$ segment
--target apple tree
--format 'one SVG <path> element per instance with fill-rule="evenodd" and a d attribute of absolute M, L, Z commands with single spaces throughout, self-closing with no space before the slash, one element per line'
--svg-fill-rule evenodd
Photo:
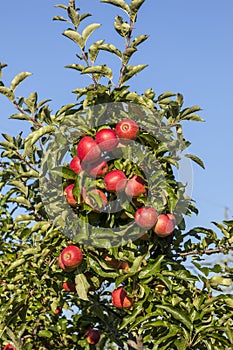
<path fill-rule="evenodd" d="M 28 96 L 18 98 L 15 92 L 19 85 L 30 76 L 30 72 L 22 72 L 15 76 L 9 84 L 3 79 L 0 83 L 0 92 L 15 106 L 15 112 L 9 119 L 30 123 L 30 132 L 24 137 L 22 131 L 15 135 L 2 134 L 1 142 L 0 203 L 0 225 L 1 229 L 0 252 L 0 349 L 34 350 L 59 349 L 117 349 L 224 350 L 233 348 L 233 297 L 228 288 L 232 286 L 233 272 L 230 266 L 217 264 L 208 267 L 205 260 L 208 255 L 222 253 L 227 256 L 233 247 L 233 221 L 214 222 L 216 230 L 198 226 L 191 229 L 186 227 L 186 217 L 198 214 L 194 199 L 186 191 L 186 184 L 181 182 L 176 174 L 182 171 L 181 160 L 186 159 L 186 165 L 193 162 L 204 168 L 203 160 L 187 151 L 190 144 L 183 133 L 183 123 L 203 120 L 197 113 L 202 109 L 197 106 L 186 107 L 181 93 L 164 92 L 157 95 L 151 87 L 141 94 L 130 90 L 129 80 L 146 68 L 146 63 L 131 64 L 131 59 L 149 36 L 143 33 L 134 37 L 135 22 L 140 20 L 140 6 L 147 6 L 146 0 L 100 0 L 116 7 L 114 29 L 123 42 L 123 49 L 102 39 L 92 42 L 92 34 L 100 27 L 98 23 L 85 24 L 90 15 L 77 8 L 74 0 L 67 4 L 56 5 L 60 12 L 53 20 L 66 22 L 68 27 L 62 34 L 77 46 L 76 62 L 65 66 L 77 74 L 90 77 L 90 85 L 73 89 L 76 100 L 52 113 L 48 100 L 40 101 L 37 92 L 30 92 Z M 118 73 L 110 65 L 112 56 L 117 57 L 120 63 Z M 8 65 L 1 63 L 1 72 Z"/>

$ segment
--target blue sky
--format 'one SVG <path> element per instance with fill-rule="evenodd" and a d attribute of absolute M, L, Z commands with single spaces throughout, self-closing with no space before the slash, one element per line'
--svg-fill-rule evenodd
<path fill-rule="evenodd" d="M 167 91 L 181 92 L 185 99 L 185 106 L 198 105 L 202 107 L 201 116 L 207 121 L 203 123 L 184 123 L 185 137 L 193 143 L 189 151 L 199 156 L 205 161 L 206 171 L 193 165 L 193 198 L 196 199 L 200 214 L 189 221 L 190 225 L 211 226 L 210 221 L 221 221 L 224 217 L 224 208 L 229 207 L 229 219 L 233 214 L 233 190 L 232 181 L 233 165 L 232 158 L 233 140 L 232 136 L 233 124 L 232 99 L 233 83 L 233 0 L 214 1 L 208 0 L 189 1 L 185 0 L 146 0 L 140 11 L 135 29 L 135 34 L 150 34 L 149 40 L 141 45 L 132 62 L 136 64 L 146 63 L 150 66 L 131 81 L 131 89 L 140 93 L 151 86 L 156 91 L 157 95 Z M 34 73 L 17 90 L 18 96 L 26 96 L 33 91 L 38 91 L 40 101 L 51 97 L 52 101 L 50 105 L 54 112 L 65 104 L 75 102 L 75 96 L 71 91 L 76 88 L 85 86 L 89 81 L 72 70 L 64 69 L 65 65 L 75 63 L 78 51 L 75 45 L 61 34 L 67 27 L 66 23 L 56 22 L 51 19 L 56 15 L 65 15 L 64 11 L 53 7 L 60 2 L 44 0 L 38 1 L 22 0 L 18 1 L 2 1 L 0 20 L 0 61 L 9 64 L 2 74 L 6 86 L 16 74 L 22 71 L 28 71 Z M 91 12 L 93 17 L 85 21 L 86 25 L 92 22 L 103 23 L 90 40 L 89 43 L 101 39 L 118 45 L 120 41 L 112 28 L 115 15 L 121 15 L 121 10 L 95 0 L 77 0 L 76 4 L 80 6 L 82 12 Z M 0 113 L 1 123 L 0 131 L 9 134 L 16 134 L 21 130 L 26 130 L 26 124 L 7 119 L 9 115 L 15 112 L 7 100 L 0 95 Z M 107 62 L 117 70 L 118 60 Z"/>

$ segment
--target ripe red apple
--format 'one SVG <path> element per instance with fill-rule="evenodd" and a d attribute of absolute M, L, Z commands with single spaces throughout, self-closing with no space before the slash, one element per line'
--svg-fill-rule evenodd
<path fill-rule="evenodd" d="M 101 177 L 106 175 L 108 171 L 108 165 L 106 161 L 102 158 L 100 158 L 97 162 L 93 163 L 86 163 L 86 165 L 84 165 L 84 169 L 92 176 L 95 178 Z"/>
<path fill-rule="evenodd" d="M 77 155 L 80 159 L 80 160 L 84 162 L 93 161 L 97 160 L 100 156 L 101 154 L 101 150 L 94 139 L 93 138 L 89 136 L 84 136 L 79 142 L 77 148 Z"/>
<path fill-rule="evenodd" d="M 76 287 L 74 282 L 72 281 L 68 281 L 64 282 L 63 280 L 62 285 L 62 286 L 66 291 L 71 292 L 76 292 Z"/>
<path fill-rule="evenodd" d="M 79 174 L 82 170 L 81 162 L 79 158 L 80 157 L 75 156 L 71 161 L 69 165 L 70 169 L 73 169 L 71 170 L 75 171 L 76 174 Z"/>
<path fill-rule="evenodd" d="M 61 258 L 61 253 L 58 258 L 58 263 L 59 267 L 65 271 L 66 272 L 71 272 L 75 270 L 77 268 L 75 267 L 68 267 L 64 265 Z"/>
<path fill-rule="evenodd" d="M 87 340 L 89 344 L 96 344 L 98 343 L 100 338 L 100 334 L 98 330 L 93 328 L 88 330 L 85 333 L 86 337 L 87 335 Z"/>
<path fill-rule="evenodd" d="M 157 219 L 157 221 L 154 227 L 154 232 L 160 237 L 165 237 L 171 234 L 174 230 L 176 224 L 174 215 L 172 214 L 160 214 Z"/>
<path fill-rule="evenodd" d="M 119 287 L 113 291 L 112 294 L 112 304 L 116 307 L 123 309 L 124 308 L 130 308 L 133 304 L 133 299 L 128 297 L 127 292 L 122 288 L 124 287 Z"/>
<path fill-rule="evenodd" d="M 116 133 L 113 129 L 108 128 L 104 128 L 97 132 L 95 138 L 96 142 L 102 151 L 110 151 L 114 149 L 117 146 L 118 142 L 118 137 Z"/>
<path fill-rule="evenodd" d="M 3 350 L 16 350 L 16 348 L 15 348 L 10 344 L 8 344 L 4 346 Z"/>
<path fill-rule="evenodd" d="M 157 219 L 157 214 L 154 208 L 152 207 L 142 207 L 138 209 L 137 210 L 135 213 L 135 220 L 136 224 L 142 228 L 148 229 L 152 228 L 155 224 Z"/>
<path fill-rule="evenodd" d="M 65 268 L 73 268 L 73 269 L 78 267 L 82 260 L 83 256 L 81 251 L 78 247 L 73 245 L 70 245 L 63 249 L 63 250 L 61 253 L 61 260 Z"/>
<path fill-rule="evenodd" d="M 146 190 L 145 186 L 146 182 L 143 178 L 137 175 L 134 175 L 127 183 L 125 189 L 126 194 L 131 197 L 137 197 L 141 194 L 146 194 Z"/>
<path fill-rule="evenodd" d="M 104 185 L 106 190 L 112 192 L 119 192 L 124 190 L 127 182 L 127 180 L 126 176 L 123 171 L 119 170 L 111 170 L 104 178 Z"/>
<path fill-rule="evenodd" d="M 76 206 L 77 204 L 77 202 L 72 192 L 73 188 L 74 188 L 74 184 L 70 184 L 72 185 L 68 185 L 64 190 L 64 194 L 65 192 L 67 202 L 72 206 Z"/>
<path fill-rule="evenodd" d="M 94 189 L 90 191 L 89 192 L 87 195 L 85 190 L 84 189 L 85 193 L 86 194 L 82 194 L 86 197 L 84 199 L 87 204 L 92 207 L 94 211 L 101 211 L 106 206 L 107 202 L 107 198 L 104 193 L 104 192 L 98 189 Z M 96 194 L 101 202 L 101 206 L 98 206 L 98 205 L 94 199 L 89 195 L 91 193 Z"/>
<path fill-rule="evenodd" d="M 127 139 L 134 140 L 136 139 L 138 130 L 139 129 L 137 124 L 134 120 L 130 119 L 124 119 L 117 123 L 116 128 L 116 132 L 119 138 L 123 138 Z"/>
<path fill-rule="evenodd" d="M 58 307 L 54 310 L 54 314 L 57 315 L 62 313 L 62 306 L 56 306 Z"/>

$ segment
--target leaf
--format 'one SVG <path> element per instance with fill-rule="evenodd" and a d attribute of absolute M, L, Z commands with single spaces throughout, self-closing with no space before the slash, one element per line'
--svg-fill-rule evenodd
<path fill-rule="evenodd" d="M 93 23 L 89 25 L 83 30 L 82 34 L 82 38 L 85 46 L 87 39 L 88 41 L 89 36 L 97 29 L 102 25 L 97 23 Z"/>
<path fill-rule="evenodd" d="M 25 114 L 21 113 L 17 114 L 14 114 L 9 117 L 9 119 L 14 119 L 23 120 L 32 121 L 30 117 Z"/>
<path fill-rule="evenodd" d="M 74 28 L 78 28 L 78 27 L 80 23 L 80 17 L 78 13 L 73 7 L 69 6 L 67 10 L 68 15 L 72 22 L 72 24 L 76 27 Z"/>
<path fill-rule="evenodd" d="M 115 6 L 119 7 L 128 14 L 130 14 L 130 9 L 127 3 L 126 4 L 124 0 L 101 0 L 101 2 L 102 2 L 114 5 Z"/>
<path fill-rule="evenodd" d="M 204 119 L 199 116 L 200 115 L 194 114 L 190 114 L 186 116 L 178 119 L 180 120 L 178 121 L 183 121 L 187 120 L 196 121 L 204 122 Z"/>
<path fill-rule="evenodd" d="M 32 73 L 28 72 L 22 72 L 20 73 L 14 77 L 14 78 L 11 83 L 10 88 L 14 92 L 17 87 L 23 80 L 32 75 Z"/>
<path fill-rule="evenodd" d="M 76 173 L 71 169 L 67 167 L 63 166 L 57 166 L 59 167 L 55 167 L 51 169 L 51 171 L 52 173 L 57 175 L 61 177 L 61 178 L 75 180 L 76 176 Z"/>
<path fill-rule="evenodd" d="M 53 333 L 47 330 L 41 330 L 38 332 L 38 336 L 41 337 L 51 338 L 53 335 Z"/>
<path fill-rule="evenodd" d="M 6 270 L 6 274 L 10 272 L 9 271 L 13 270 L 14 269 L 15 269 L 23 264 L 24 264 L 25 260 L 25 258 L 20 258 L 22 259 L 15 260 L 13 263 L 12 262 Z"/>
<path fill-rule="evenodd" d="M 130 4 L 130 16 L 131 20 L 135 21 L 138 11 L 142 5 L 145 1 L 146 0 L 132 0 Z"/>
<path fill-rule="evenodd" d="M 148 66 L 147 64 L 139 64 L 141 65 L 131 66 L 133 65 L 126 66 L 125 74 L 123 76 L 121 81 L 122 85 L 124 83 L 131 78 L 136 74 L 140 72 Z"/>
<path fill-rule="evenodd" d="M 99 74 L 108 77 L 111 81 L 112 79 L 112 70 L 108 67 L 105 65 L 100 65 L 102 66 L 97 66 L 87 67 L 80 73 L 83 74 Z"/>
<path fill-rule="evenodd" d="M 185 154 L 185 158 L 186 157 L 190 159 L 196 163 L 204 169 L 205 169 L 205 166 L 202 160 L 198 157 L 194 155 L 190 154 Z"/>
<path fill-rule="evenodd" d="M 181 119 L 186 116 L 194 113 L 195 112 L 202 110 L 199 106 L 191 106 L 193 107 L 186 108 L 181 111 L 180 116 L 181 114 Z"/>
<path fill-rule="evenodd" d="M 65 68 L 69 68 L 77 70 L 82 72 L 85 67 L 83 65 L 79 64 L 72 64 L 70 65 L 66 65 Z"/>
<path fill-rule="evenodd" d="M 6 96 L 11 102 L 13 102 L 15 98 L 13 91 L 6 87 L 2 86 L 0 86 L 0 94 L 2 94 Z"/>
<path fill-rule="evenodd" d="M 99 48 L 104 42 L 104 40 L 100 40 L 92 44 L 89 48 L 89 57 L 92 63 L 94 63 L 97 57 L 99 52 Z"/>
<path fill-rule="evenodd" d="M 80 273 L 81 274 L 77 274 L 75 278 L 76 290 L 78 295 L 80 299 L 85 300 L 89 300 L 88 297 L 87 293 L 90 286 L 87 280 L 85 275 Z"/>
<path fill-rule="evenodd" d="M 30 147 L 37 142 L 40 138 L 46 134 L 50 133 L 55 131 L 55 127 L 51 125 L 46 125 L 48 126 L 44 126 L 30 134 L 25 140 L 25 152 L 27 147 Z"/>
<path fill-rule="evenodd" d="M 137 37 L 132 41 L 131 46 L 131 47 L 135 47 L 139 45 L 148 39 L 149 35 L 141 35 Z"/>
<path fill-rule="evenodd" d="M 128 36 L 130 29 L 130 25 L 126 22 L 123 21 L 122 17 L 118 16 L 116 16 L 114 23 L 114 27 L 118 34 L 122 36 L 124 38 L 126 38 Z"/>
<path fill-rule="evenodd" d="M 112 53 L 116 55 L 121 58 L 122 54 L 120 50 L 116 48 L 113 44 L 103 44 L 99 46 L 100 51 L 101 50 L 104 50 Z"/>
<path fill-rule="evenodd" d="M 141 272 L 140 270 L 139 277 L 141 279 L 146 278 L 152 275 L 156 275 L 155 274 L 160 271 L 160 267 L 161 263 L 164 258 L 164 255 L 160 255 L 153 263 L 154 264 L 148 264 Z"/>
<path fill-rule="evenodd" d="M 61 16 L 54 16 L 53 18 L 54 22 L 56 20 L 68 22 L 68 20 Z"/>
<path fill-rule="evenodd" d="M 77 32 L 71 29 L 69 29 L 65 31 L 64 30 L 63 35 L 67 37 L 73 41 L 82 49 L 84 48 L 85 44 L 83 39 L 81 35 Z"/>
<path fill-rule="evenodd" d="M 186 313 L 180 309 L 178 309 L 172 306 L 168 305 L 156 305 L 157 308 L 161 308 L 168 312 L 169 313 L 177 320 L 181 322 L 190 330 L 192 330 L 193 326 L 191 321 Z"/>

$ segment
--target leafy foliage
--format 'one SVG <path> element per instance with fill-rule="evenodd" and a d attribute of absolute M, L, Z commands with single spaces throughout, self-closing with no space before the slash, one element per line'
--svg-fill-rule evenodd
<path fill-rule="evenodd" d="M 10 83 L 8 88 L 1 80 L 0 93 L 6 96 L 18 111 L 9 118 L 29 122 L 32 130 L 24 139 L 21 132 L 16 136 L 3 134 L 1 142 L 0 203 L 0 226 L 1 230 L 0 251 L 0 345 L 13 344 L 16 349 L 94 349 L 86 340 L 85 331 L 96 326 L 102 335 L 96 349 L 168 349 L 172 350 L 195 349 L 233 349 L 233 298 L 231 293 L 223 290 L 232 286 L 232 267 L 218 264 L 207 266 L 203 258 L 209 254 L 223 253 L 227 256 L 233 247 L 233 221 L 214 222 L 217 231 L 197 226 L 187 232 L 184 217 L 199 213 L 192 199 L 185 196 L 185 186 L 176 179 L 175 170 L 180 162 L 176 150 L 186 151 L 190 144 L 183 135 L 182 126 L 183 121 L 204 121 L 198 114 L 200 107 L 196 106 L 183 108 L 183 96 L 169 91 L 157 96 L 152 88 L 147 89 L 141 96 L 124 84 L 145 68 L 146 64 L 130 65 L 129 61 L 139 47 L 149 37 L 144 34 L 134 38 L 132 34 L 138 11 L 146 0 L 132 0 L 129 5 L 123 0 L 101 0 L 122 10 L 128 21 L 117 15 L 114 24 L 115 30 L 125 41 L 125 49 L 122 53 L 114 44 L 100 40 L 87 46 L 92 34 L 100 25 L 96 23 L 89 24 L 80 32 L 80 23 L 91 14 L 80 14 L 74 0 L 70 0 L 68 6 L 60 4 L 56 7 L 66 12 L 67 18 L 55 15 L 54 20 L 66 22 L 73 26 L 63 33 L 79 47 L 82 64 L 74 63 L 67 66 L 91 77 L 91 85 L 73 90 L 78 102 L 63 106 L 53 115 L 46 100 L 39 101 L 36 92 L 31 92 L 28 97 L 15 97 L 15 89 L 32 73 L 20 72 Z M 74 183 L 73 194 L 78 201 L 81 193 L 79 183 L 84 180 L 87 189 L 97 184 L 100 189 L 104 188 L 103 179 L 85 178 L 71 170 L 63 159 L 66 152 L 74 158 L 77 144 L 84 135 L 95 137 L 97 131 L 109 125 L 107 116 L 108 108 L 112 104 L 118 106 L 121 111 L 119 118 L 147 115 L 139 121 L 140 131 L 137 135 L 138 146 L 133 149 L 138 158 L 137 162 L 129 162 L 129 151 L 127 147 L 120 149 L 114 159 L 109 160 L 109 169 L 123 170 L 129 178 L 135 173 L 140 176 L 144 174 L 142 167 L 145 161 L 150 171 L 155 168 L 150 203 L 162 212 L 171 212 L 177 214 L 177 225 L 172 234 L 164 238 L 156 236 L 151 229 L 117 245 L 105 237 L 113 227 L 122 227 L 122 220 L 126 226 L 122 233 L 141 231 L 131 223 L 137 206 L 142 206 L 146 200 L 144 196 L 139 197 L 136 205 L 125 204 L 122 212 L 109 215 L 96 212 L 89 204 L 78 203 L 79 207 L 67 210 L 63 190 L 66 184 Z M 83 252 L 83 262 L 72 271 L 64 271 L 58 263 L 58 258 L 64 248 L 71 244 L 77 244 Z M 121 285 L 135 302 L 130 309 L 117 309 L 111 302 L 111 291 Z M 96 59 L 102 50 L 120 58 L 118 84 L 114 86 L 112 69 L 106 63 L 95 65 Z M 82 218 L 82 224 L 79 228 L 82 239 L 66 235 L 59 219 L 68 220 L 71 213 Z M 56 219 L 52 220 L 42 199 L 40 176 L 45 175 L 44 188 L 54 200 L 51 205 L 52 209 L 60 213 Z M 94 224 L 92 241 L 85 242 L 87 222 Z M 70 292 L 61 287 L 63 281 L 75 282 L 76 292 Z M 187 153 L 184 155 L 204 168 L 203 162 L 196 156 Z M 189 256 L 193 256 L 191 263 L 198 273 L 188 270 L 186 263 Z M 150 150 L 148 158 L 140 151 L 141 145 Z M 100 206 L 98 196 L 91 194 L 92 201 Z M 111 127 L 115 128 L 118 119 L 113 114 Z M 122 104 L 130 105 L 130 110 L 125 113 Z M 56 187 L 57 179 L 61 179 L 61 191 Z M 99 238 L 96 233 L 98 227 L 103 227 Z M 103 239 L 104 244 L 95 245 L 98 239 Z M 0 72 L 7 66 L 1 63 Z"/>

